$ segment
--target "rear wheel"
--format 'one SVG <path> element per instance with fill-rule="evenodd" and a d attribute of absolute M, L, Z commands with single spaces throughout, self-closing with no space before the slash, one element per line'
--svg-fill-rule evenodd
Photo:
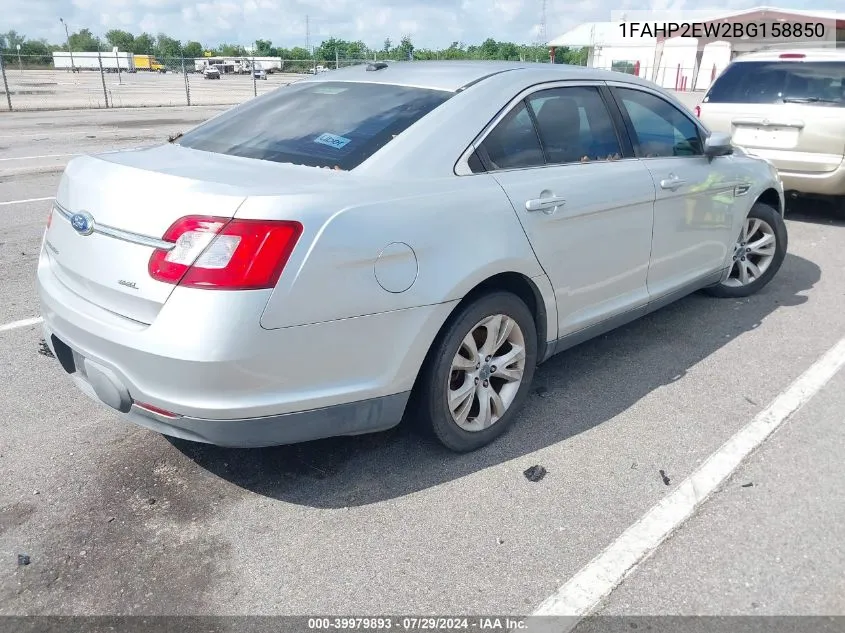
<path fill-rule="evenodd" d="M 757 292 L 770 282 L 780 268 L 786 255 L 788 238 L 785 224 L 782 216 L 775 208 L 757 201 L 752 207 L 743 225 L 736 243 L 733 248 L 732 265 L 728 278 L 719 284 L 705 289 L 708 294 L 718 297 L 731 298 L 747 297 Z"/>
<path fill-rule="evenodd" d="M 507 430 L 512 423 L 528 392 L 537 361 L 537 334 L 533 316 L 523 301 L 511 293 L 496 292 L 480 298 L 464 307 L 455 317 L 433 350 L 420 385 L 419 401 L 421 422 L 447 447 L 458 452 L 468 452 L 488 444 Z"/>

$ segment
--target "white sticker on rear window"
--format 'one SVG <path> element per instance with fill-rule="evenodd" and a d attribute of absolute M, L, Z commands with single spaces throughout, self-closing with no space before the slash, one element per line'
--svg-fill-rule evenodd
<path fill-rule="evenodd" d="M 314 142 L 330 146 L 335 148 L 340 149 L 347 145 L 352 140 L 347 138 L 329 133 L 324 133 L 316 138 Z"/>

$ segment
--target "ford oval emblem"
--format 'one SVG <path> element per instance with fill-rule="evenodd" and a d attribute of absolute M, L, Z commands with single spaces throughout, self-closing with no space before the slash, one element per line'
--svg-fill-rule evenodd
<path fill-rule="evenodd" d="M 88 212 L 81 212 L 80 213 L 76 213 L 71 216 L 70 221 L 72 228 L 79 234 L 83 236 L 91 235 L 94 231 L 94 219 Z"/>

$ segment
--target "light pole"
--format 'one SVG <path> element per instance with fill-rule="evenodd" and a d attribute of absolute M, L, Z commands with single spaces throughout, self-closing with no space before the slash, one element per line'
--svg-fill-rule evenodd
<path fill-rule="evenodd" d="M 70 54 L 71 68 L 72 72 L 75 71 L 75 66 L 74 62 L 71 48 L 69 38 L 68 26 L 60 16 L 60 21 L 63 25 L 66 33 L 66 38 L 68 50 Z"/>
<path fill-rule="evenodd" d="M 21 49 L 21 44 L 17 44 L 16 46 L 18 57 L 19 65 L 19 69 L 22 75 Z"/>

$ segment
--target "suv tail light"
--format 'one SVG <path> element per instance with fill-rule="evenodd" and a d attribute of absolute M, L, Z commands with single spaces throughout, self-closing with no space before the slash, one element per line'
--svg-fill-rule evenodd
<path fill-rule="evenodd" d="M 231 290 L 264 289 L 274 287 L 302 232 L 302 224 L 293 221 L 245 220 L 203 216 L 187 216 L 174 223 L 165 233 L 162 239 L 176 245 L 170 250 L 156 249 L 150 258 L 148 269 L 150 276 L 159 281 L 185 287 Z"/>
<path fill-rule="evenodd" d="M 694 109 L 695 116 L 700 119 L 701 111 L 700 105 L 696 105 Z"/>

